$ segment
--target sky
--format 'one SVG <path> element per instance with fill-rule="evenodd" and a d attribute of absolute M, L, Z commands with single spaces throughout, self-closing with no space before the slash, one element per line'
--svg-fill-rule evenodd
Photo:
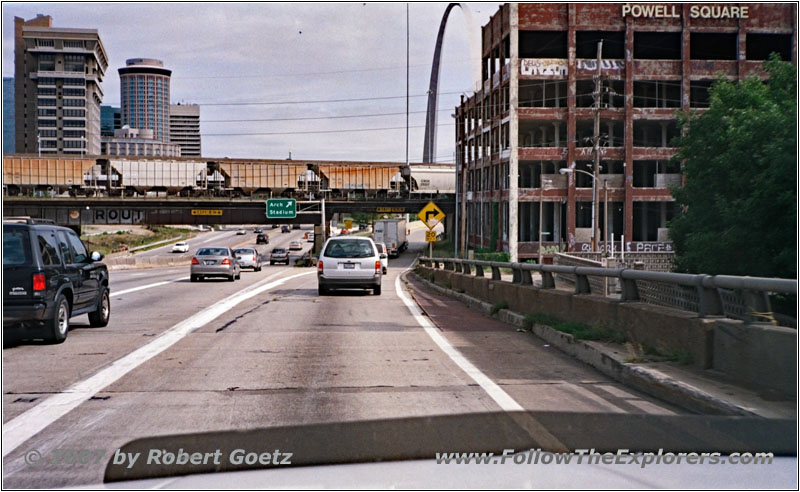
<path fill-rule="evenodd" d="M 2 76 L 14 77 L 13 17 L 30 19 L 39 14 L 52 15 L 54 27 L 98 29 L 110 62 L 102 85 L 105 93 L 103 104 L 120 105 L 118 68 L 123 67 L 127 58 L 158 58 L 172 71 L 171 90 L 172 103 L 200 103 L 203 157 L 287 158 L 291 152 L 293 159 L 404 161 L 406 149 L 406 3 L 398 3 L 42 3 L 2 3 Z M 475 87 L 472 65 L 480 55 L 471 55 L 466 16 L 454 8 L 448 21 L 443 48 L 437 134 L 437 162 L 454 162 L 454 110 L 462 93 L 471 94 Z M 447 3 L 410 3 L 410 75 L 409 158 L 413 163 L 421 161 L 430 71 L 437 33 Z M 472 34 L 479 42 L 481 28 L 497 10 L 500 3 L 473 3 L 468 6 L 472 19 Z M 344 99 L 352 101 L 306 103 Z"/>

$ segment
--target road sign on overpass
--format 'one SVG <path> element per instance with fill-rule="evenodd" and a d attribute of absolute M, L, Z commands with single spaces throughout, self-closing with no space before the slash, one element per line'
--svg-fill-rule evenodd
<path fill-rule="evenodd" d="M 281 199 L 268 199 L 266 205 L 266 216 L 270 219 L 295 218 L 297 214 L 297 203 L 295 199 L 279 198 Z"/>

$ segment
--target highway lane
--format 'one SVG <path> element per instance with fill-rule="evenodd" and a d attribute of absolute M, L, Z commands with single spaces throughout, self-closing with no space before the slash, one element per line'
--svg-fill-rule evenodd
<path fill-rule="evenodd" d="M 221 299 L 273 278 L 287 281 L 245 300 L 181 338 L 177 342 L 107 385 L 4 457 L 4 484 L 8 487 L 57 487 L 100 482 L 103 464 L 83 467 L 26 467 L 22 458 L 24 451 L 80 448 L 115 449 L 131 439 L 162 434 L 410 416 L 492 411 L 502 409 L 499 403 L 432 340 L 395 291 L 395 280 L 423 246 L 420 232 L 413 233 L 412 251 L 391 262 L 381 297 L 359 292 L 343 292 L 319 298 L 313 269 L 274 266 L 257 273 L 244 272 L 242 282 L 177 282 L 113 298 L 112 324 L 106 329 L 76 328 L 63 346 L 22 346 L 4 350 L 4 423 L 99 371 Z M 543 346 L 541 340 L 484 317 L 455 310 L 462 309 L 415 286 L 414 291 L 440 328 L 446 342 L 455 348 L 523 408 L 565 411 L 625 412 L 671 414 L 678 410 L 620 386 L 588 367 Z M 128 288 L 154 281 L 128 272 Z M 33 402 L 16 400 L 37 397 Z"/>

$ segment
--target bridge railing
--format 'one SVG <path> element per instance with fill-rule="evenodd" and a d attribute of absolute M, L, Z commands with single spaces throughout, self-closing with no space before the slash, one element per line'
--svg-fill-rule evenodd
<path fill-rule="evenodd" d="M 627 268 L 605 268 L 595 267 L 496 262 L 450 258 L 437 258 L 419 257 L 418 264 L 480 277 L 490 276 L 492 280 L 502 281 L 501 268 L 513 270 L 512 283 L 547 289 L 556 289 L 555 274 L 574 276 L 574 294 L 592 294 L 590 278 L 615 278 L 621 287 L 620 301 L 639 301 L 694 312 L 701 317 L 712 316 L 723 316 L 750 321 L 774 321 L 769 298 L 769 294 L 782 294 L 797 295 L 797 281 L 790 279 L 675 273 L 646 271 Z M 535 286 L 532 275 L 535 271 L 541 276 L 541 282 Z"/>

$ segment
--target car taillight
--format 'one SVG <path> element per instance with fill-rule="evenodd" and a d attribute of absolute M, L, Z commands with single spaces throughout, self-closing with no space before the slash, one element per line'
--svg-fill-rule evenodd
<path fill-rule="evenodd" d="M 191 263 L 193 265 L 198 265 L 200 264 L 197 258 L 195 257 L 193 257 Z"/>
<path fill-rule="evenodd" d="M 380 260 L 379 260 L 375 262 L 375 271 L 376 273 L 380 273 L 382 269 Z"/>
<path fill-rule="evenodd" d="M 318 261 L 318 273 L 323 273 L 323 263 L 320 259 L 320 261 Z"/>
<path fill-rule="evenodd" d="M 231 264 L 229 259 L 227 257 L 223 259 L 221 263 L 223 265 L 229 265 Z"/>
<path fill-rule="evenodd" d="M 45 275 L 41 273 L 33 274 L 33 290 L 37 291 L 46 290 Z"/>

